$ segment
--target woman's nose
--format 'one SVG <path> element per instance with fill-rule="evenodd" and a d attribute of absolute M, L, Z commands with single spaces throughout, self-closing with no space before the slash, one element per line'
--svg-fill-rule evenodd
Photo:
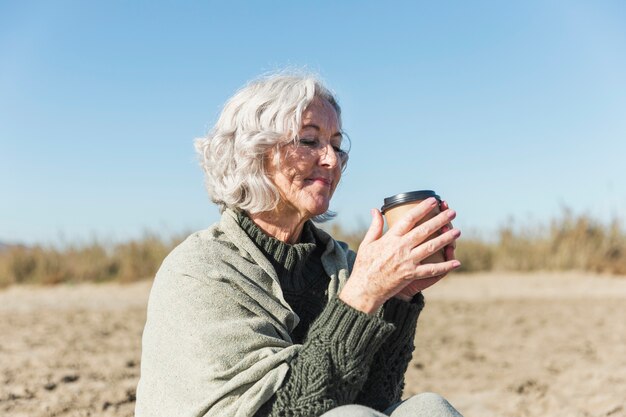
<path fill-rule="evenodd" d="M 337 151 L 333 148 L 332 144 L 328 144 L 321 148 L 320 160 L 323 165 L 327 165 L 331 167 L 336 167 L 339 163 L 339 156 Z"/>

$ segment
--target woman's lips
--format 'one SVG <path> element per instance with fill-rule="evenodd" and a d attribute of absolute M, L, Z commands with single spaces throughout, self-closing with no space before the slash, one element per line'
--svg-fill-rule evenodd
<path fill-rule="evenodd" d="M 329 187 L 332 185 L 332 181 L 329 179 L 322 177 L 315 177 L 313 178 L 309 178 L 308 180 L 314 183 L 319 183 Z"/>

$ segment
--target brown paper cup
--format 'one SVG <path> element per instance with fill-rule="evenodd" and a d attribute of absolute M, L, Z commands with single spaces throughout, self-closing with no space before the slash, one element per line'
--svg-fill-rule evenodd
<path fill-rule="evenodd" d="M 414 207 L 422 201 L 430 197 L 435 197 L 441 203 L 440 197 L 433 190 L 420 190 L 395 195 L 384 199 L 384 204 L 381 209 L 381 211 L 385 217 L 389 228 L 409 210 Z M 437 263 L 445 261 L 445 256 L 442 249 L 421 261 L 422 264 L 431 263 Z M 432 218 L 440 213 L 440 209 L 437 205 L 426 217 L 416 224 L 416 226 Z M 429 240 L 439 235 L 442 232 L 438 231 L 428 237 Z"/>

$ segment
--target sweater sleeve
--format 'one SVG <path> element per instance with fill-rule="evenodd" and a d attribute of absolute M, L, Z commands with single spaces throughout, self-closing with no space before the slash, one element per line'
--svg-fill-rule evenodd
<path fill-rule="evenodd" d="M 279 416 L 299 417 L 304 416 L 318 416 L 331 409 L 346 404 L 354 403 L 368 376 L 374 354 L 394 330 L 394 326 L 377 316 L 365 314 L 350 307 L 337 298 L 333 298 L 312 325 L 302 348 L 290 364 L 290 370 L 280 389 L 256 412 L 255 417 Z"/>
<path fill-rule="evenodd" d="M 395 325 L 395 329 L 381 346 L 374 356 L 368 377 L 356 401 L 358 403 L 382 411 L 401 400 L 402 393 L 404 386 L 404 378 L 408 365 L 412 358 L 417 319 L 424 305 L 424 296 L 419 292 L 410 303 L 393 298 L 387 301 L 383 307 L 382 318 L 386 321 Z"/>

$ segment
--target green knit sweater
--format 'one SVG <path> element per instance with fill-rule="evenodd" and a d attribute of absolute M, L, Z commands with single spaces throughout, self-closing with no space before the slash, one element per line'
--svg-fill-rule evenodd
<path fill-rule="evenodd" d="M 336 298 L 327 303 L 326 289 L 330 279 L 325 273 L 321 262 L 322 246 L 317 242 L 311 230 L 312 223 L 305 223 L 300 244 L 290 245 L 268 236 L 245 215 L 239 214 L 238 219 L 242 228 L 270 261 L 276 270 L 285 299 L 301 320 L 291 333 L 295 343 L 304 344 L 303 348 L 290 364 L 290 370 L 283 384 L 270 400 L 265 403 L 255 415 L 256 417 L 279 416 L 317 416 L 342 404 L 359 403 L 381 411 L 400 400 L 404 383 L 404 376 L 414 348 L 413 342 L 417 318 L 424 304 L 421 292 L 409 303 L 393 299 L 384 304 L 380 314 L 384 321 L 393 325 L 393 330 L 382 329 L 372 317 L 353 309 Z"/>
<path fill-rule="evenodd" d="M 165 258 L 153 282 L 142 340 L 141 378 L 137 386 L 136 417 L 252 417 L 265 405 L 265 415 L 316 416 L 341 405 L 359 403 L 382 409 L 400 398 L 403 376 L 411 354 L 416 319 L 422 305 L 421 295 L 411 304 L 395 300 L 388 301 L 378 314 L 367 315 L 344 304 L 337 297 L 349 277 L 356 255 L 344 243 L 336 241 L 309 222 L 306 227 L 313 237 L 295 248 L 306 248 L 292 265 L 268 254 L 292 248 L 279 242 L 275 251 L 264 251 L 242 226 L 237 213 L 226 208 L 218 222 L 207 229 L 190 235 Z M 318 270 L 320 254 L 323 271 Z"/>

